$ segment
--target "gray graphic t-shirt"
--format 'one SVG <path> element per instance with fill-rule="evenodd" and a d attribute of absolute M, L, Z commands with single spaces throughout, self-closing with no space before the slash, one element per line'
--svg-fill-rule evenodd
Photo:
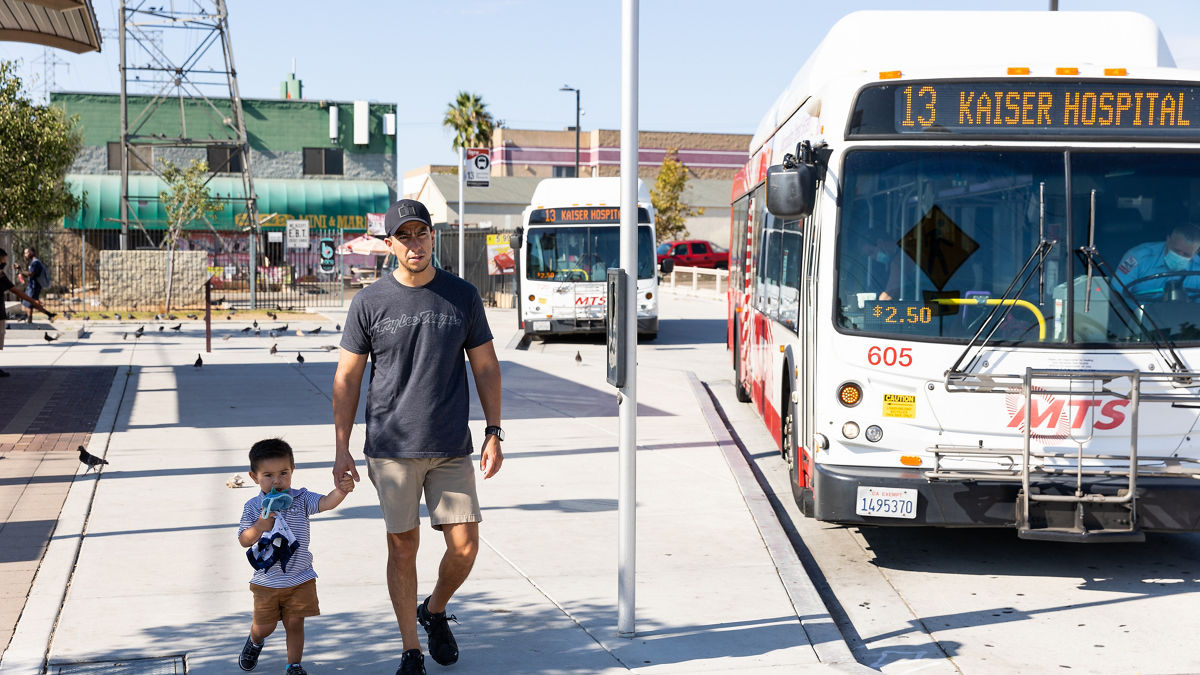
<path fill-rule="evenodd" d="M 468 424 L 469 404 L 465 351 L 493 340 L 478 291 L 470 282 L 440 270 L 426 286 L 413 288 L 400 284 L 390 273 L 359 292 L 352 301 L 340 346 L 352 352 L 371 355 L 371 367 L 366 409 L 366 439 L 363 454 L 373 458 L 450 457 L 470 455 L 473 448 Z"/>

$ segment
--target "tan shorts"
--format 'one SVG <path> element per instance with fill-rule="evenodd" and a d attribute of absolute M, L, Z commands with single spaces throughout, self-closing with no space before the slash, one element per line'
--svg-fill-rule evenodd
<path fill-rule="evenodd" d="M 273 625 L 282 619 L 300 618 L 320 615 L 315 578 L 295 586 L 282 588 L 272 588 L 251 583 L 250 588 L 254 597 L 253 623 L 257 625 Z"/>
<path fill-rule="evenodd" d="M 476 487 L 472 457 L 468 455 L 454 458 L 367 458 L 368 474 L 378 493 L 388 533 L 406 532 L 420 526 L 420 497 L 423 489 L 431 524 L 434 529 L 441 530 L 443 525 L 472 522 L 481 522 L 482 518 Z"/>

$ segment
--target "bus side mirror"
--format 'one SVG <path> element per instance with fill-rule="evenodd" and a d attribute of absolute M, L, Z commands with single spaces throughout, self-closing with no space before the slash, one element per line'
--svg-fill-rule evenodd
<path fill-rule="evenodd" d="M 766 182 L 766 209 L 774 216 L 785 219 L 803 218 L 811 215 L 815 204 L 816 178 L 814 167 L 804 164 L 799 164 L 792 168 L 786 168 L 782 165 L 773 165 L 768 168 Z"/>
<path fill-rule="evenodd" d="M 512 249 L 517 249 L 521 248 L 522 242 L 522 237 L 523 233 L 522 229 L 518 228 L 510 234 L 509 244 Z"/>
<path fill-rule="evenodd" d="M 665 275 L 670 274 L 673 272 L 675 264 L 674 260 L 670 258 L 665 258 L 660 264 L 660 270 L 661 274 Z"/>

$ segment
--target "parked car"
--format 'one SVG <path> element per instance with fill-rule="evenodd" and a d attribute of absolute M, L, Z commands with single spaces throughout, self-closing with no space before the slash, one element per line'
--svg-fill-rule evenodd
<path fill-rule="evenodd" d="M 657 261 L 660 265 L 664 259 L 672 259 L 677 266 L 724 269 L 728 269 L 729 255 L 728 250 L 709 241 L 699 240 L 681 240 L 661 243 L 657 249 Z"/>

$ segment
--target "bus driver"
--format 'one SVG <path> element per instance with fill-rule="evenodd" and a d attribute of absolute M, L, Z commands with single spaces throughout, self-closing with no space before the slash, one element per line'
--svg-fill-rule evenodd
<path fill-rule="evenodd" d="M 1162 292 L 1172 280 L 1170 276 L 1143 283 L 1134 283 L 1139 279 L 1166 272 L 1195 272 L 1196 276 L 1185 276 L 1182 283 L 1189 289 L 1200 289 L 1200 260 L 1196 256 L 1200 246 L 1200 227 L 1192 225 L 1177 225 L 1165 241 L 1143 243 L 1135 246 L 1126 253 L 1118 267 L 1116 277 L 1127 287 L 1131 286 L 1140 295 Z"/>

